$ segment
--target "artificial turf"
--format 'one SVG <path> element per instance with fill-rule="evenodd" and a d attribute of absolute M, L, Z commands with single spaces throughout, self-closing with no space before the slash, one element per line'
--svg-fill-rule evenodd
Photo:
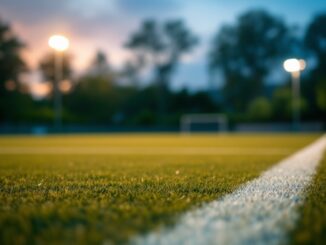
<path fill-rule="evenodd" d="M 201 135 L 184 137 L 176 135 L 134 135 L 96 136 L 57 136 L 36 138 L 32 137 L 0 137 L 0 244 L 56 244 L 60 243 L 71 244 L 113 244 L 126 242 L 135 235 L 155 229 L 160 225 L 173 223 L 180 213 L 231 192 L 241 184 L 256 177 L 264 170 L 281 159 L 316 139 L 317 135 Z M 204 149 L 208 147 L 215 149 L 226 148 L 235 150 L 234 154 L 202 154 L 198 148 Z M 256 151 L 275 148 L 288 149 L 274 154 L 252 154 Z M 197 154 L 172 151 L 181 147 L 196 148 Z M 104 152 L 107 146 L 121 151 L 117 154 Z M 145 154 L 131 154 L 130 149 L 142 150 L 149 149 Z M 237 150 L 250 148 L 249 153 Z M 125 148 L 129 149 L 126 153 L 120 150 Z M 158 149 L 154 155 L 150 153 Z M 56 150 L 62 154 L 55 154 Z M 33 149 L 38 150 L 29 153 Z"/>
<path fill-rule="evenodd" d="M 301 207 L 299 211 L 300 215 L 299 221 L 295 229 L 290 236 L 290 244 L 306 245 L 310 244 L 317 245 L 326 245 L 326 152 L 323 159 L 323 160 L 320 164 L 315 177 L 311 185 L 307 190 L 307 195 L 306 199 L 304 203 Z"/>

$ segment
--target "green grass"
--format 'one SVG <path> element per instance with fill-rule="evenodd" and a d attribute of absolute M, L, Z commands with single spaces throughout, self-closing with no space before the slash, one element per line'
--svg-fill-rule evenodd
<path fill-rule="evenodd" d="M 128 135 L 100 136 L 93 135 L 89 136 L 15 137 L 0 137 L 0 244 L 55 244 L 59 243 L 76 244 L 85 244 L 120 243 L 128 241 L 134 235 L 152 230 L 163 224 L 172 224 L 181 213 L 231 192 L 241 184 L 256 177 L 263 171 L 281 159 L 316 139 L 317 135 L 199 135 L 188 137 L 183 137 L 176 135 Z M 231 149 L 234 154 L 205 154 L 205 148 L 216 149 Z M 251 153 L 264 149 L 284 149 L 274 154 L 258 155 Z M 120 149 L 120 154 L 106 153 L 105 148 Z M 249 153 L 237 151 L 242 149 L 252 149 Z M 191 152 L 177 152 L 188 147 Z M 193 155 L 194 148 L 197 153 Z M 129 150 L 133 149 L 136 153 Z"/>
<path fill-rule="evenodd" d="M 306 200 L 304 204 L 300 210 L 300 219 L 298 224 L 295 230 L 291 234 L 291 240 L 290 240 L 292 244 L 307 244 L 322 245 L 326 244 L 326 155 L 325 153 L 323 160 L 320 164 L 317 174 L 315 177 L 313 182 L 307 191 L 307 196 Z"/>

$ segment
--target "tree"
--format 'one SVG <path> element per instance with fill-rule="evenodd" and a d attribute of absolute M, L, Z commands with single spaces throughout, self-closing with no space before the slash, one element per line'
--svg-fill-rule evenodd
<path fill-rule="evenodd" d="M 131 104 L 127 102 L 131 96 L 136 91 L 132 88 L 119 86 L 116 82 L 114 76 L 99 76 L 87 74 L 79 79 L 73 91 L 65 97 L 65 103 L 67 111 L 76 118 L 78 122 L 101 124 L 115 123 L 119 122 L 120 123 L 128 116 L 126 112 L 126 105 Z"/>
<path fill-rule="evenodd" d="M 262 10 L 252 10 L 241 15 L 234 25 L 224 25 L 217 34 L 213 40 L 211 49 L 209 53 L 209 70 L 212 75 L 221 70 L 225 81 L 223 92 L 225 101 L 230 111 L 243 111 L 251 100 L 262 94 L 264 82 L 274 66 L 289 50 L 291 39 L 288 28 L 282 20 Z"/>
<path fill-rule="evenodd" d="M 257 98 L 250 102 L 248 109 L 248 115 L 251 120 L 258 121 L 266 121 L 271 119 L 272 115 L 272 106 L 268 99 L 264 97 L 257 97 Z"/>
<path fill-rule="evenodd" d="M 326 44 L 325 46 L 326 38 L 326 15 L 325 13 L 315 17 L 308 27 L 305 34 L 304 41 L 305 45 L 308 49 L 314 53 L 315 57 L 317 60 L 317 65 L 313 72 L 315 76 L 322 77 L 326 78 Z"/>
<path fill-rule="evenodd" d="M 110 93 L 112 91 L 113 81 L 109 81 L 105 78 L 100 76 L 94 76 L 86 75 L 79 80 L 75 88 L 72 93 L 65 97 L 65 102 L 66 108 L 82 122 L 95 123 L 106 123 L 111 120 L 113 103 L 110 103 L 113 99 Z"/>
<path fill-rule="evenodd" d="M 55 78 L 55 60 L 54 53 L 47 53 L 41 60 L 39 64 L 39 68 L 43 77 L 44 81 L 54 82 Z M 71 58 L 70 56 L 65 53 L 62 53 L 62 80 L 70 80 L 72 75 Z"/>
<path fill-rule="evenodd" d="M 291 120 L 292 106 L 292 96 L 291 89 L 287 87 L 283 87 L 276 90 L 275 89 L 272 100 L 273 106 L 273 110 L 275 114 L 274 116 L 276 120 L 281 121 L 286 121 Z"/>
<path fill-rule="evenodd" d="M 21 52 L 25 46 L 21 40 L 14 34 L 9 25 L 0 19 L 0 96 L 4 95 L 8 89 L 11 90 L 18 87 L 19 75 L 27 70 L 27 68 L 21 56 Z"/>
<path fill-rule="evenodd" d="M 32 101 L 29 95 L 20 93 L 24 88 L 19 82 L 19 76 L 24 72 L 28 70 L 21 56 L 21 52 L 25 46 L 21 40 L 14 34 L 8 23 L 6 23 L 0 19 L 0 123 L 6 123 L 23 121 L 26 114 L 30 112 Z"/>
<path fill-rule="evenodd" d="M 296 100 L 294 105 L 293 105 L 293 101 L 292 93 L 291 89 L 287 86 L 283 87 L 281 87 L 275 90 L 272 99 L 272 104 L 273 108 L 274 118 L 275 119 L 279 121 L 290 121 L 292 118 L 293 106 L 294 106 L 295 106 L 297 110 L 299 110 L 301 115 L 304 115 L 307 111 L 307 102 L 305 98 L 301 96 L 300 99 Z"/>
<path fill-rule="evenodd" d="M 326 79 L 326 22 L 326 15 L 324 12 L 323 14 L 317 15 L 308 26 L 305 34 L 304 41 L 305 46 L 313 55 L 316 62 L 316 66 L 311 70 L 309 78 L 311 78 L 303 84 L 304 88 L 304 92 L 305 96 L 309 99 L 311 111 L 317 108 L 315 113 L 319 119 L 325 120 L 325 113 L 323 117 L 321 114 L 326 112 L 326 107 L 325 103 L 326 93 L 325 83 Z"/>
<path fill-rule="evenodd" d="M 89 69 L 89 71 L 90 75 L 101 76 L 105 77 L 111 75 L 112 72 L 106 56 L 105 53 L 99 50 L 100 51 L 97 51 Z"/>
<path fill-rule="evenodd" d="M 317 85 L 316 90 L 316 94 L 317 104 L 320 110 L 324 113 L 326 113 L 326 78 L 325 80 L 321 80 L 321 82 Z M 320 119 L 324 119 L 326 118 L 322 118 Z"/>
<path fill-rule="evenodd" d="M 190 52 L 198 42 L 198 38 L 194 35 L 191 32 L 185 25 L 183 21 L 179 20 L 172 20 L 162 24 L 157 23 L 155 20 L 145 20 L 139 30 L 132 34 L 126 45 L 128 48 L 134 52 L 138 59 L 142 60 L 143 67 L 150 67 L 150 68 L 154 74 L 154 81 L 158 88 L 159 94 L 158 98 L 159 100 L 158 104 L 161 112 L 165 111 L 165 98 L 164 94 L 167 89 L 173 73 L 176 68 L 178 63 L 184 54 Z"/>
<path fill-rule="evenodd" d="M 142 59 L 139 59 L 139 56 L 138 59 L 126 61 L 119 75 L 123 82 L 133 86 L 139 87 L 140 83 L 140 72 L 143 66 Z"/>

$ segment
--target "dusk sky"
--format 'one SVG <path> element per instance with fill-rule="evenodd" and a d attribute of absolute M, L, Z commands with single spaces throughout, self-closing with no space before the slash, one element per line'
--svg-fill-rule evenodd
<path fill-rule="evenodd" d="M 299 24 L 300 28 L 304 28 L 314 15 L 326 10 L 326 4 L 324 0 L 275 0 L 271 1 L 255 0 L 230 0 L 226 1 L 208 0 L 189 1 L 183 0 L 73 0 L 58 0 L 54 1 L 44 0 L 0 0 L 0 17 L 12 24 L 14 30 L 28 46 L 25 56 L 31 69 L 35 69 L 39 60 L 49 49 L 47 45 L 48 37 L 54 33 L 64 34 L 71 40 L 70 52 L 73 56 L 74 70 L 81 71 L 88 66 L 96 50 L 102 50 L 106 52 L 110 62 L 114 67 L 119 68 L 127 58 L 128 54 L 123 45 L 128 38 L 129 34 L 138 28 L 142 20 L 150 17 L 162 20 L 173 18 L 182 18 L 193 31 L 202 38 L 200 44 L 192 55 L 178 68 L 178 73 L 172 86 L 176 88 L 187 86 L 193 89 L 199 89 L 207 87 L 208 82 L 207 75 L 206 56 L 211 39 L 223 23 L 234 22 L 239 14 L 249 9 L 263 8 L 276 15 L 281 17 L 290 24 Z"/>

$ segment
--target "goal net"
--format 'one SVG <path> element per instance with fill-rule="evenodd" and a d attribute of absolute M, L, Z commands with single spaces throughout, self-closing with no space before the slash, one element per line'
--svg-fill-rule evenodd
<path fill-rule="evenodd" d="M 182 133 L 201 132 L 226 132 L 228 129 L 228 124 L 227 117 L 223 114 L 186 114 L 181 117 L 180 124 L 180 129 Z"/>

